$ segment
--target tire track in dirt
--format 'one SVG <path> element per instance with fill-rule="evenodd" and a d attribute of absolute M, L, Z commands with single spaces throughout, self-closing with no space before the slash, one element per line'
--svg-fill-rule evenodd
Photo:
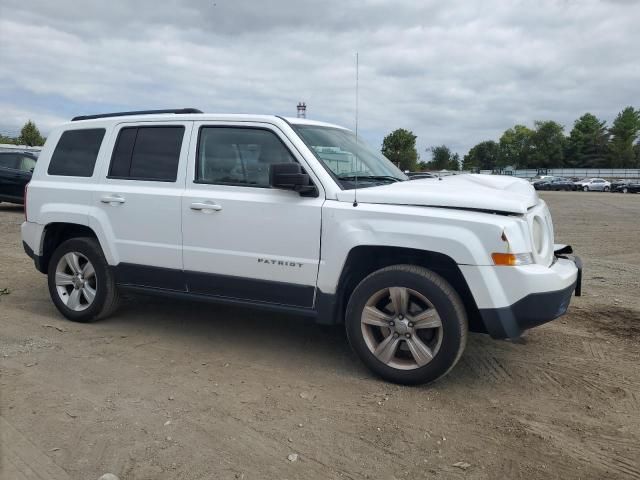
<path fill-rule="evenodd" d="M 602 342 L 583 340 L 583 347 L 586 354 L 591 358 L 599 362 L 606 362 L 608 359 L 606 355 L 604 347 Z"/>
<path fill-rule="evenodd" d="M 519 419 L 530 432 L 548 440 L 556 448 L 561 450 L 580 462 L 587 462 L 592 465 L 596 465 L 600 468 L 605 470 L 605 473 L 619 475 L 623 478 L 640 479 L 640 465 L 636 460 L 640 455 L 640 450 L 634 441 L 634 448 L 627 456 L 616 452 L 608 453 L 605 449 L 610 447 L 606 440 L 579 439 L 573 436 L 568 435 L 554 425 L 523 419 Z M 602 478 L 617 478 L 608 476 Z M 631 438 L 627 442 L 633 442 Z"/>
<path fill-rule="evenodd" d="M 462 366 L 472 374 L 477 377 L 485 379 L 495 383 L 508 383 L 513 379 L 512 375 L 506 368 L 504 363 L 494 356 L 481 350 L 476 350 L 462 357 Z"/>

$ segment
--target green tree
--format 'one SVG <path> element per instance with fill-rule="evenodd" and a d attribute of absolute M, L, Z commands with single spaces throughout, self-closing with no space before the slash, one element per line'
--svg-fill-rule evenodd
<path fill-rule="evenodd" d="M 464 156 L 464 160 L 462 166 L 463 170 L 470 170 L 474 168 L 485 170 L 493 169 L 499 162 L 500 149 L 498 143 L 491 140 L 487 140 L 479 143 L 470 149 L 467 155 Z"/>
<path fill-rule="evenodd" d="M 16 142 L 16 138 L 11 137 L 0 134 L 0 144 L 15 144 Z"/>
<path fill-rule="evenodd" d="M 524 125 L 517 125 L 505 131 L 499 140 L 499 158 L 496 166 L 501 167 L 512 166 L 515 168 L 526 168 L 529 162 L 529 158 L 531 154 L 533 131 Z"/>
<path fill-rule="evenodd" d="M 535 121 L 535 130 L 531 138 L 531 154 L 528 166 L 534 168 L 555 168 L 562 167 L 564 162 L 564 154 L 566 138 L 564 134 L 564 127 L 554 121 Z"/>
<path fill-rule="evenodd" d="M 565 153 L 565 165 L 569 167 L 580 168 L 595 168 L 607 166 L 608 162 L 608 151 L 609 133 L 606 127 L 606 121 L 600 120 L 595 116 L 590 113 L 586 113 L 576 120 L 567 140 L 567 145 Z"/>
<path fill-rule="evenodd" d="M 426 168 L 432 170 L 440 170 L 444 169 L 451 170 L 460 170 L 460 158 L 458 154 L 453 152 L 445 145 L 439 145 L 441 146 L 430 147 L 427 151 L 431 153 L 432 157 L 431 161 L 425 164 Z"/>
<path fill-rule="evenodd" d="M 450 164 L 448 170 L 453 170 L 457 171 L 461 170 L 462 162 L 458 153 L 454 153 L 451 159 Z"/>
<path fill-rule="evenodd" d="M 400 128 L 387 135 L 383 140 L 381 151 L 385 156 L 402 170 L 407 170 L 412 171 L 416 170 L 418 157 L 418 153 L 416 147 L 416 136 L 409 130 Z"/>
<path fill-rule="evenodd" d="M 636 155 L 634 151 L 634 143 L 640 132 L 640 110 L 636 110 L 632 107 L 627 107 L 618 114 L 609 131 L 611 135 L 611 140 L 609 144 L 609 149 L 612 168 L 627 168 L 633 166 L 636 162 Z"/>
<path fill-rule="evenodd" d="M 28 120 L 22 128 L 20 135 L 17 140 L 17 143 L 21 145 L 36 146 L 41 146 L 44 144 L 45 140 L 41 135 L 39 131 L 34 122 Z"/>

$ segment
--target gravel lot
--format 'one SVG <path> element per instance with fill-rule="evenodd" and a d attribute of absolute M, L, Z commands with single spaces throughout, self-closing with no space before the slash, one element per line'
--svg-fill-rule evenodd
<path fill-rule="evenodd" d="M 124 479 L 281 479 L 376 478 L 563 479 L 640 478 L 640 195 L 542 192 L 553 213 L 557 242 L 572 244 L 585 261 L 584 297 L 574 299 L 567 316 L 531 331 L 517 342 L 494 341 L 483 335 L 472 335 L 462 360 L 449 376 L 432 386 L 412 388 L 392 385 L 373 379 L 350 351 L 341 329 L 322 329 L 306 320 L 250 310 L 130 296 L 114 317 L 94 324 L 74 324 L 63 319 L 50 302 L 45 281 L 22 250 L 18 228 L 23 218 L 21 208 L 0 204 L 0 287 L 11 290 L 0 298 L 0 478 L 96 479 L 108 471 Z"/>

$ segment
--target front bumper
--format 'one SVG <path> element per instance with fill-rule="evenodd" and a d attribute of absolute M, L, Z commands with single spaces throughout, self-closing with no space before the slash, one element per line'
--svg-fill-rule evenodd
<path fill-rule="evenodd" d="M 583 264 L 579 256 L 572 255 L 571 247 L 563 246 L 555 252 L 557 260 L 565 263 L 572 262 L 576 271 L 571 283 L 566 287 L 554 290 L 528 294 L 511 305 L 497 308 L 480 308 L 479 312 L 486 330 L 492 338 L 500 339 L 509 338 L 517 338 L 526 330 L 551 321 L 565 314 L 570 303 L 572 295 L 581 296 Z"/>

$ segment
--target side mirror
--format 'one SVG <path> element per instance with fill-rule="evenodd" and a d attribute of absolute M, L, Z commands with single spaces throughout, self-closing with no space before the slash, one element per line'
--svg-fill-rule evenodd
<path fill-rule="evenodd" d="M 287 163 L 275 163 L 270 165 L 269 171 L 270 187 L 275 188 L 297 191 L 303 196 L 318 196 L 318 189 L 310 182 L 309 174 L 303 173 L 302 167 L 297 163 L 289 162 Z"/>

